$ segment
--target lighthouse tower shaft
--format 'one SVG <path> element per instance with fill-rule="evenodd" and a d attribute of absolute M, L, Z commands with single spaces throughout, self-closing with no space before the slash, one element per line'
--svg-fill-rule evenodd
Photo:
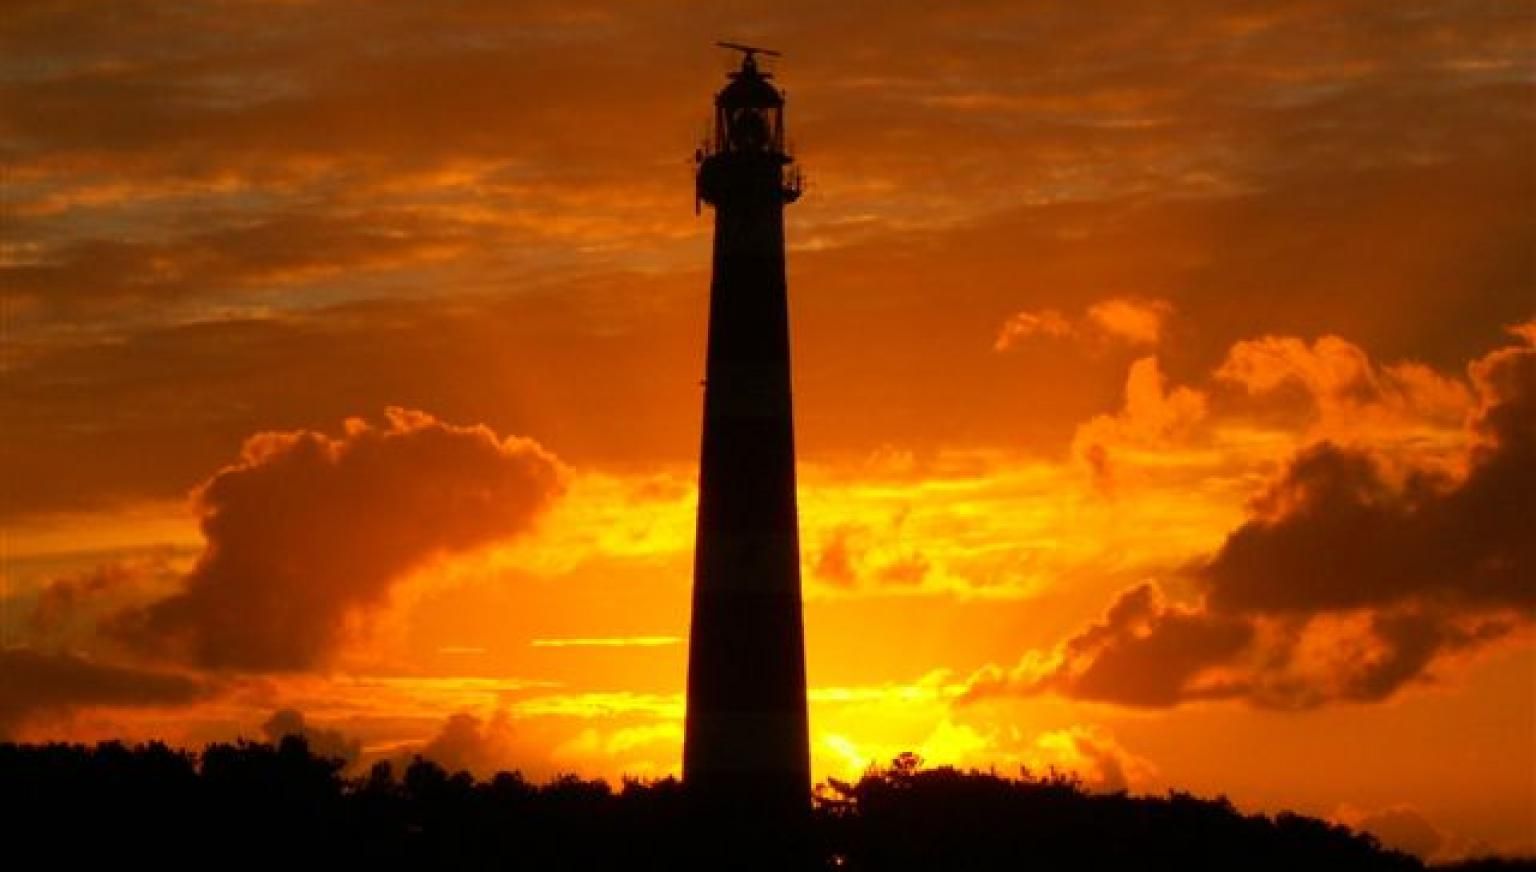
<path fill-rule="evenodd" d="M 686 788 L 718 810 L 765 818 L 800 816 L 809 804 L 810 779 L 783 222 L 783 207 L 798 197 L 799 183 L 783 146 L 782 96 L 759 71 L 751 52 L 716 100 L 715 132 L 699 155 L 698 196 L 715 209 L 715 225 L 683 768 Z"/>

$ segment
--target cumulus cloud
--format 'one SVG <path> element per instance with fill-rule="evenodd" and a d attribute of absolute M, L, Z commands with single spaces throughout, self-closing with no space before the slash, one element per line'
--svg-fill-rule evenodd
<path fill-rule="evenodd" d="M 1008 318 L 999 329 L 992 348 L 999 352 L 1006 351 L 1027 340 L 1038 337 L 1059 339 L 1072 338 L 1096 341 L 1114 341 L 1133 346 L 1155 346 L 1161 340 L 1166 320 L 1172 312 L 1172 305 L 1165 300 L 1124 297 L 1113 297 L 1091 304 L 1081 317 L 1070 318 L 1055 308 L 1019 311 Z"/>
<path fill-rule="evenodd" d="M 1464 382 L 1443 376 L 1423 364 L 1405 362 L 1377 367 L 1361 347 L 1335 335 L 1324 335 L 1309 343 L 1292 336 L 1271 336 L 1239 341 L 1231 347 L 1215 374 L 1217 380 L 1240 387 L 1250 395 L 1273 395 L 1292 389 L 1302 394 L 1310 410 L 1314 433 L 1331 439 L 1352 438 L 1378 441 L 1387 430 L 1420 429 L 1426 424 L 1457 425 L 1476 405 L 1473 393 Z"/>
<path fill-rule="evenodd" d="M 1169 386 L 1156 357 L 1150 356 L 1139 359 L 1132 364 L 1126 378 L 1123 409 L 1115 415 L 1098 415 L 1080 426 L 1072 438 L 1072 454 L 1091 469 L 1095 483 L 1103 490 L 1111 489 L 1115 480 L 1115 456 L 1121 452 L 1158 451 L 1190 436 L 1207 416 L 1207 398 L 1201 391 L 1185 386 Z"/>
<path fill-rule="evenodd" d="M 0 710 L 0 736 L 9 734 L 24 722 L 34 718 L 63 716 L 78 708 L 91 706 L 144 707 L 182 705 L 205 697 L 213 691 L 206 682 L 180 674 L 103 663 L 69 652 L 47 652 L 24 648 L 0 649 Z"/>
<path fill-rule="evenodd" d="M 197 489 L 193 498 L 207 545 L 178 592 L 148 605 L 123 612 L 112 623 L 118 636 L 140 649 L 183 658 L 200 666 L 244 670 L 301 670 L 324 662 L 342 641 L 347 621 L 383 604 L 395 582 L 438 555 L 470 549 L 524 533 L 563 489 L 564 471 L 557 459 L 529 439 L 499 437 L 485 426 L 451 426 L 423 413 L 391 408 L 382 427 L 353 418 L 339 438 L 312 431 L 262 433 L 248 440 L 239 461 L 216 474 Z"/>
<path fill-rule="evenodd" d="M 1410 805 L 1395 805 L 1373 811 L 1367 811 L 1349 806 L 1341 807 L 1333 816 L 1340 822 L 1352 828 L 1370 833 L 1388 848 L 1411 854 L 1427 861 L 1439 858 L 1448 842 L 1447 836 L 1426 817 L 1422 811 Z"/>
<path fill-rule="evenodd" d="M 361 753 L 361 740 L 348 736 L 340 730 L 322 727 L 309 723 L 303 713 L 295 709 L 282 709 L 274 712 L 261 726 L 263 736 L 270 742 L 277 743 L 289 735 L 303 738 L 312 752 L 318 755 L 341 760 L 348 764 L 355 762 Z"/>
<path fill-rule="evenodd" d="M 1403 481 L 1394 481 L 1385 464 L 1370 452 L 1322 443 L 1300 452 L 1280 477 L 1253 502 L 1252 517 L 1234 532 L 1201 571 L 1215 609 L 1270 612 L 1311 611 L 1389 604 L 1415 599 L 1455 606 L 1511 607 L 1528 611 L 1536 605 L 1536 500 L 1536 348 L 1526 346 L 1501 349 L 1474 363 L 1469 371 L 1481 403 L 1469 425 L 1473 443 L 1465 476 L 1457 482 L 1411 470 Z"/>
<path fill-rule="evenodd" d="M 1258 706 L 1295 709 L 1342 701 L 1368 702 L 1386 699 L 1411 683 L 1432 680 L 1434 666 L 1529 627 L 1536 613 L 1536 427 L 1536 347 L 1524 344 L 1497 350 L 1470 364 L 1469 384 L 1479 403 L 1467 422 L 1468 444 L 1461 470 L 1396 468 L 1367 448 L 1318 443 L 1300 451 L 1251 502 L 1248 519 L 1230 533 L 1216 552 L 1189 569 L 1199 598 L 1189 604 L 1170 603 L 1156 585 L 1144 584 L 1122 593 L 1099 620 L 1048 652 L 1032 652 L 1010 670 L 989 667 L 972 675 L 965 700 L 997 694 L 1054 692 L 1075 698 L 1160 708 L 1198 700 L 1241 699 Z M 1352 375 L 1336 383 L 1362 383 Z"/>
<path fill-rule="evenodd" d="M 468 771 L 482 778 L 504 769 L 513 768 L 514 749 L 513 736 L 510 720 L 504 712 L 499 711 L 487 720 L 466 712 L 455 713 L 448 718 L 439 732 L 418 751 L 419 755 L 435 762 L 451 772 Z"/>

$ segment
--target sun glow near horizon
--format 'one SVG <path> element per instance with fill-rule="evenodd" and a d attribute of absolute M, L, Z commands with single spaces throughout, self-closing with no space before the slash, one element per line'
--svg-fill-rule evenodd
<path fill-rule="evenodd" d="M 848 50 L 849 11 L 824 5 L 643 12 L 601 1 L 575 13 L 534 4 L 215 4 L 197 1 L 166 17 L 22 1 L 0 25 L 6 221 L 0 264 L 6 387 L 0 407 L 0 737 L 32 741 L 159 738 L 193 747 L 293 726 L 367 761 L 425 753 L 473 771 L 663 776 L 679 770 L 694 541 L 711 225 L 693 214 L 689 153 L 722 68 L 705 48 L 726 31 L 779 46 L 807 188 L 787 224 L 801 552 L 814 777 L 847 779 L 907 751 L 934 765 L 1077 773 L 1094 791 L 1184 789 L 1355 822 L 1401 813 L 1424 823 L 1438 858 L 1489 850 L 1536 852 L 1536 654 L 1530 586 L 1533 180 L 1532 15 L 1484 6 L 1325 9 L 1291 0 L 1160 12 L 893 5 Z"/>

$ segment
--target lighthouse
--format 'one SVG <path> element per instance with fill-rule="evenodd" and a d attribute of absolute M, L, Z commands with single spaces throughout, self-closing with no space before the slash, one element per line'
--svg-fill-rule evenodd
<path fill-rule="evenodd" d="M 721 43 L 742 53 L 740 66 L 716 96 L 711 133 L 697 154 L 696 195 L 714 210 L 713 268 L 710 301 L 683 761 L 684 789 L 712 812 L 740 821 L 796 821 L 809 808 L 810 776 L 783 214 L 801 193 L 800 176 L 785 146 L 784 97 L 757 61 L 771 50 Z"/>

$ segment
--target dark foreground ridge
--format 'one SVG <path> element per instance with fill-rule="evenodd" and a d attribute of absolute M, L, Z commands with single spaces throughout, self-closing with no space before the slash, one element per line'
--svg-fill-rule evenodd
<path fill-rule="evenodd" d="M 386 761 L 359 778 L 342 777 L 342 762 L 314 755 L 301 737 L 289 737 L 277 745 L 248 742 L 210 745 L 199 754 L 158 745 L 0 745 L 0 831 L 9 857 L 38 857 L 38 868 L 81 868 L 87 861 L 109 859 L 114 868 L 263 868 L 600 870 L 759 868 L 711 833 L 696 831 L 677 780 L 608 782 L 565 776 L 537 786 L 510 772 L 483 782 L 418 758 L 398 773 Z M 923 769 L 906 754 L 883 771 L 871 771 L 855 784 L 833 781 L 818 790 L 804 868 L 822 870 L 1419 870 L 1419 860 L 1384 849 L 1371 836 L 1298 814 L 1242 815 L 1224 799 L 1208 800 L 1177 792 L 1158 797 L 1087 793 L 1074 778 L 1057 774 L 1011 778 L 946 768 Z M 1530 861 L 1486 860 L 1445 867 L 1466 870 L 1536 870 Z"/>

